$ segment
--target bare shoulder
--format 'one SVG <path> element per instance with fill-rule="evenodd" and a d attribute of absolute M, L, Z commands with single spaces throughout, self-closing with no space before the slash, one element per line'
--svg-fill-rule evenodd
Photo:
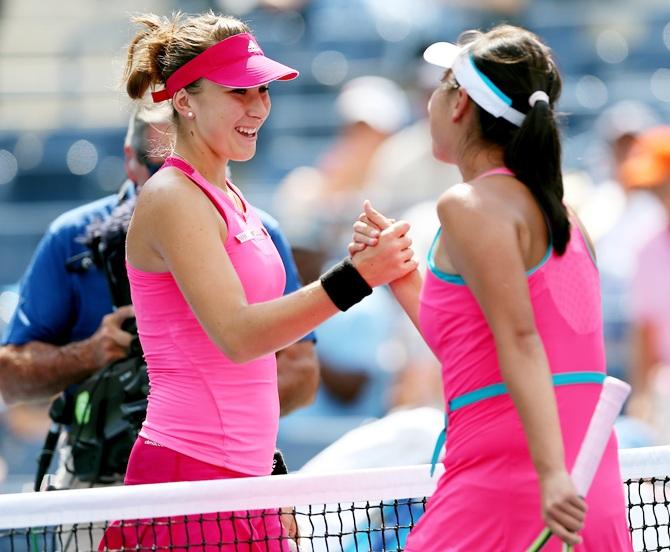
<path fill-rule="evenodd" d="M 448 231 L 454 230 L 461 231 L 477 230 L 477 232 L 481 232 L 487 227 L 493 226 L 505 220 L 511 220 L 513 215 L 506 197 L 504 183 L 496 182 L 492 176 L 483 183 L 460 183 L 449 188 L 439 199 L 437 205 L 438 215 L 443 227 Z M 508 177 L 495 177 L 495 179 L 502 178 L 510 179 Z"/>
<path fill-rule="evenodd" d="M 182 173 L 175 169 L 168 168 L 161 171 L 148 180 L 142 188 L 137 204 L 137 212 L 144 217 L 164 223 L 176 218 L 180 220 L 195 219 L 215 214 L 215 209 L 205 194 L 200 190 L 198 186 Z"/>

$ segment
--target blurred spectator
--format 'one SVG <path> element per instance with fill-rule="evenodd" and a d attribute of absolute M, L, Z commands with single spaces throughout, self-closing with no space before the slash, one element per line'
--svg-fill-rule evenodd
<path fill-rule="evenodd" d="M 639 102 L 625 101 L 616 104 L 605 110 L 596 122 L 595 129 L 605 150 L 599 155 L 593 152 L 600 174 L 596 173 L 597 180 L 578 212 L 595 243 L 603 301 L 603 319 L 608 371 L 613 376 L 629 381 L 630 351 L 630 288 L 640 247 L 664 224 L 665 216 L 656 198 L 644 190 L 626 188 L 619 182 L 621 167 L 636 139 L 637 135 L 656 124 L 656 116 L 648 106 Z"/>
<path fill-rule="evenodd" d="M 629 406 L 630 414 L 651 422 L 658 431 L 663 442 L 670 443 L 670 278 L 670 228 L 667 223 L 641 248 L 632 288 L 633 334 L 633 355 L 632 372 L 633 394 Z M 622 180 L 629 188 L 649 190 L 659 201 L 670 219 L 670 126 L 661 126 L 642 133 L 622 167 Z"/>
<path fill-rule="evenodd" d="M 292 243 L 304 243 L 310 250 L 324 250 L 328 256 L 331 248 L 337 249 L 348 242 L 350 220 L 357 215 L 360 209 L 359 194 L 368 182 L 368 173 L 372 157 L 386 139 L 410 120 L 409 100 L 401 88 L 390 80 L 376 76 L 364 76 L 352 80 L 344 85 L 335 102 L 335 108 L 342 122 L 331 145 L 316 162 L 314 167 L 299 167 L 290 172 L 279 184 L 274 201 L 275 210 Z M 340 242 L 335 241 L 339 236 Z"/>
<path fill-rule="evenodd" d="M 344 85 L 335 102 L 335 108 L 343 123 L 330 146 L 313 167 L 300 167 L 291 172 L 280 184 L 275 197 L 274 206 L 294 248 L 302 278 L 309 281 L 318 275 L 334 250 L 347 244 L 350 234 L 350 225 L 361 209 L 360 193 L 366 187 L 371 159 L 384 141 L 410 120 L 409 100 L 401 88 L 390 80 L 376 76 L 365 76 L 351 80 Z M 312 406 L 281 421 L 279 446 L 287 450 L 298 447 L 294 440 L 298 434 L 301 440 L 312 438 L 312 447 L 301 456 L 301 462 L 365 418 L 384 416 L 391 404 L 391 387 L 395 374 L 408 357 L 402 343 L 397 342 L 397 320 L 402 318 L 396 304 L 385 289 L 379 289 L 367 300 L 319 327 L 317 350 L 321 367 L 321 387 Z M 302 423 L 319 417 L 319 429 L 305 437 Z"/>
<path fill-rule="evenodd" d="M 322 416 L 343 415 L 368 417 L 378 417 L 384 415 L 390 407 L 389 388 L 394 375 L 402 367 L 406 354 L 402 346 L 394 341 L 396 320 L 402 316 L 386 288 L 381 288 L 365 301 L 366 305 L 356 305 L 340 316 L 327 321 L 320 326 L 317 350 L 321 364 L 322 383 L 313 406 L 305 410 L 305 414 Z"/>
<path fill-rule="evenodd" d="M 439 222 L 434 207 L 434 200 L 450 186 L 460 181 L 461 177 L 457 167 L 436 160 L 433 155 L 430 128 L 427 116 L 427 107 L 430 97 L 442 78 L 443 71 L 426 63 L 421 58 L 411 65 L 417 68 L 413 80 L 410 84 L 416 98 L 416 110 L 420 118 L 409 126 L 399 130 L 380 146 L 370 161 L 363 195 L 372 201 L 375 206 L 392 217 L 399 217 L 405 210 L 425 200 L 430 202 L 428 218 L 419 217 L 415 220 L 428 227 L 427 232 L 431 241 Z M 413 236 L 418 235 L 413 224 Z M 426 252 L 431 244 L 427 243 Z"/>
<path fill-rule="evenodd" d="M 301 274 L 306 281 L 317 277 L 333 250 L 347 243 L 350 232 L 350 222 L 360 211 L 359 194 L 366 185 L 370 160 L 383 142 L 393 133 L 409 121 L 410 112 L 408 99 L 400 87 L 388 79 L 375 76 L 364 76 L 352 80 L 344 85 L 335 102 L 335 107 L 343 123 L 330 147 L 317 162 L 315 167 L 301 167 L 292 171 L 280 184 L 274 201 L 275 209 L 295 248 Z M 393 334 L 392 319 L 396 313 L 394 303 L 385 290 L 375 291 L 372 298 L 327 322 L 320 328 L 317 349 L 320 357 L 323 387 L 318 393 L 315 405 L 298 416 L 345 414 L 357 416 L 380 416 L 386 411 L 390 374 L 383 350 Z M 361 334 L 358 329 L 363 320 L 368 320 L 372 331 Z"/>
<path fill-rule="evenodd" d="M 439 161 L 433 157 L 431 132 L 427 114 L 427 105 L 434 90 L 440 83 L 443 73 L 441 69 L 427 63 L 420 57 L 412 66 L 417 69 L 411 83 L 420 118 L 411 125 L 401 129 L 383 143 L 379 148 L 371 161 L 363 196 L 370 199 L 381 211 L 410 222 L 414 250 L 422 272 L 427 268 L 427 255 L 439 224 L 434 201 L 449 187 L 461 181 L 461 176 L 456 166 Z M 393 385 L 391 405 L 398 406 L 442 405 L 441 377 L 438 362 L 410 321 L 405 317 L 400 317 L 397 338 L 403 343 L 407 352 L 406 365 L 398 373 Z M 421 57 L 425 48 L 416 51 Z"/>

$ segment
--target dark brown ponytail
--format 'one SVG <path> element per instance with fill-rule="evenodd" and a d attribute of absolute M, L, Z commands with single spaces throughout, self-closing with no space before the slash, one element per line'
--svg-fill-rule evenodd
<path fill-rule="evenodd" d="M 520 28 L 505 25 L 497 27 L 484 34 L 468 35 L 469 41 L 473 42 L 471 50 L 475 66 L 512 99 L 512 106 L 526 115 L 520 128 L 501 118 L 496 118 L 477 106 L 482 140 L 503 147 L 505 165 L 527 186 L 545 214 L 551 233 L 553 247 L 558 254 L 564 253 L 570 238 L 570 226 L 567 210 L 563 202 L 564 193 L 561 166 L 561 142 L 554 107 L 561 93 L 561 80 L 550 51 L 534 34 Z M 545 92 L 550 101 L 537 100 L 532 107 L 528 104 L 530 96 L 537 91 Z"/>

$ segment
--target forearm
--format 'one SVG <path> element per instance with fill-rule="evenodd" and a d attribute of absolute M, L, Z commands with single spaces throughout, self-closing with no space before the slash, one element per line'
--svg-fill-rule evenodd
<path fill-rule="evenodd" d="M 235 361 L 242 363 L 288 347 L 339 311 L 324 290 L 319 280 L 295 292 L 270 301 L 241 306 L 226 322 L 226 326 L 219 330 L 219 341 L 224 352 Z"/>
<path fill-rule="evenodd" d="M 397 301 L 407 314 L 416 328 L 420 331 L 418 318 L 419 304 L 419 296 L 423 281 L 422 277 L 418 270 L 414 270 L 405 276 L 390 283 L 390 288 Z"/>
<path fill-rule="evenodd" d="M 57 394 L 69 385 L 80 381 L 96 369 L 95 359 L 87 339 L 60 347 L 45 343 L 34 341 L 21 346 L 9 345 L 0 348 L 0 392 L 5 402 L 10 405 L 20 402 L 45 399 Z"/>
<path fill-rule="evenodd" d="M 278 384 L 281 412 L 282 416 L 312 403 L 317 392 L 319 381 L 319 364 L 313 341 L 301 341 L 282 350 L 277 353 Z"/>
<path fill-rule="evenodd" d="M 498 345 L 501 373 L 521 420 L 527 438 L 532 460 L 538 474 L 542 476 L 556 470 L 565 469 L 564 451 L 557 405 L 551 375 L 542 342 L 538 334 L 530 333 L 508 340 L 508 344 L 504 346 Z"/>

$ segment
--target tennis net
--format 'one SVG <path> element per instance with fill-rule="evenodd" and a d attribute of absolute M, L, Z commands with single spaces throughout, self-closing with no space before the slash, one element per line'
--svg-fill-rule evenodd
<path fill-rule="evenodd" d="M 119 550 L 191 550 L 237 552 L 286 551 L 398 551 L 403 549 L 406 537 L 423 512 L 440 474 L 429 477 L 429 466 L 415 466 L 359 470 L 328 474 L 301 474 L 245 479 L 174 483 L 7 495 L 0 496 L 0 551 Z M 628 519 L 635 551 L 670 551 L 670 446 L 620 451 L 622 479 L 628 501 Z"/>

